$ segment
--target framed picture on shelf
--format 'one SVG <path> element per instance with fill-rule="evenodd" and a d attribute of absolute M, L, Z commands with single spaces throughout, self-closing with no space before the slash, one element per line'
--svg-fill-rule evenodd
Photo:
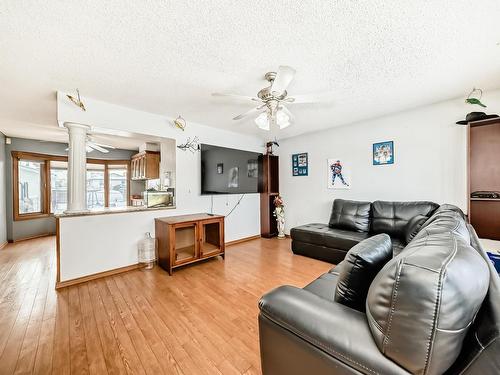
<path fill-rule="evenodd" d="M 300 153 L 296 154 L 292 154 L 292 175 L 295 176 L 308 176 L 308 153 Z"/>
<path fill-rule="evenodd" d="M 373 143 L 373 165 L 383 165 L 394 164 L 394 141 L 384 141 L 386 142 Z"/>

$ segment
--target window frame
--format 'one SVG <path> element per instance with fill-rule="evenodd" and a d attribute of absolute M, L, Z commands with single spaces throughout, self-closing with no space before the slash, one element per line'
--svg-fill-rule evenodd
<path fill-rule="evenodd" d="M 12 169 L 13 209 L 13 215 L 14 221 L 19 221 L 28 220 L 55 216 L 51 211 L 51 192 L 50 161 L 68 161 L 68 157 L 64 156 L 18 151 L 11 151 L 12 161 Z M 22 160 L 44 162 L 42 170 L 41 183 L 41 196 L 43 199 L 41 212 L 33 213 L 27 213 L 23 214 L 19 212 L 19 161 Z M 87 164 L 104 164 L 104 177 L 105 207 L 109 207 L 109 182 L 108 165 L 125 165 L 127 170 L 127 206 L 130 201 L 130 176 L 131 161 L 122 159 L 118 160 L 111 160 L 92 158 L 87 158 Z"/>

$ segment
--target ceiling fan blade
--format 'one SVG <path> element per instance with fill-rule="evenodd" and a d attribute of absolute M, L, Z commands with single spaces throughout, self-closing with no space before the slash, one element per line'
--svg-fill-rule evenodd
<path fill-rule="evenodd" d="M 251 115 L 254 114 L 262 112 L 266 109 L 266 105 L 265 104 L 258 107 L 252 109 L 248 111 L 233 118 L 233 120 L 239 120 Z"/>
<path fill-rule="evenodd" d="M 103 144 L 92 141 L 92 143 L 93 143 L 98 146 L 104 147 L 110 149 L 115 149 L 115 147 L 107 144 Z"/>
<path fill-rule="evenodd" d="M 333 102 L 333 92 L 325 92 L 323 93 L 310 94 L 300 95 L 294 95 L 290 97 L 285 98 L 283 101 L 289 104 L 301 104 L 318 103 Z"/>
<path fill-rule="evenodd" d="M 103 153 L 107 153 L 110 151 L 90 141 L 88 141 L 87 144 L 87 146 L 91 148 L 101 152 Z"/>
<path fill-rule="evenodd" d="M 217 97 L 228 97 L 240 100 L 249 100 L 259 102 L 261 102 L 261 100 L 257 98 L 248 96 L 234 94 L 216 93 L 212 93 L 212 96 Z"/>
<path fill-rule="evenodd" d="M 292 68 L 288 66 L 279 66 L 277 74 L 274 80 L 271 88 L 271 92 L 275 92 L 279 95 L 285 91 L 293 79 L 296 71 Z"/>

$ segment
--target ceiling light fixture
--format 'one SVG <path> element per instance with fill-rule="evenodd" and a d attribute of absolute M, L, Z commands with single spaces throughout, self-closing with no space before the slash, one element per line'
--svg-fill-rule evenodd
<path fill-rule="evenodd" d="M 261 129 L 269 131 L 272 123 L 273 123 L 273 118 L 269 111 L 266 111 L 262 113 L 254 120 L 258 127 Z M 278 128 L 283 129 L 291 125 L 290 116 L 282 110 L 278 110 L 275 116 L 275 123 L 280 127 Z"/>

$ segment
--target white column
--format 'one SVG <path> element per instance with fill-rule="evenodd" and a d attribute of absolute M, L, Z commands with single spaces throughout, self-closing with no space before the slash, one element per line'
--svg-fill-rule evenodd
<path fill-rule="evenodd" d="M 86 202 L 86 144 L 87 132 L 90 128 L 88 125 L 67 122 L 63 125 L 68 129 L 69 137 L 68 164 L 68 189 L 67 210 L 64 212 L 71 213 L 83 212 L 87 211 Z"/>

